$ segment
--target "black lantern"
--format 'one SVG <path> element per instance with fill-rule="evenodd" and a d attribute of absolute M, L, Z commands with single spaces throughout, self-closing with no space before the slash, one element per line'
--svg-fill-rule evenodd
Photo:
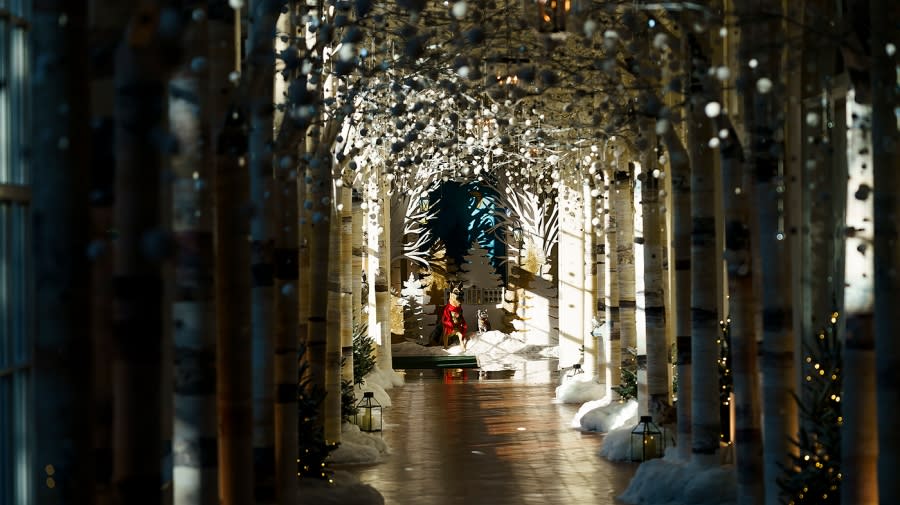
<path fill-rule="evenodd" d="M 370 432 L 382 432 L 382 406 L 375 400 L 373 392 L 364 392 L 363 399 L 356 405 L 357 411 L 355 418 L 355 424 L 359 427 L 361 431 Z"/>
<path fill-rule="evenodd" d="M 632 429 L 631 436 L 631 461 L 644 461 L 655 458 L 663 457 L 666 443 L 663 431 L 652 422 L 651 416 L 641 416 L 638 424 Z"/>

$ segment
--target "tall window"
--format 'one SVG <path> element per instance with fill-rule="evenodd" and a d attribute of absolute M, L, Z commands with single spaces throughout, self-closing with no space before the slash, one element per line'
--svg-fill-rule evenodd
<path fill-rule="evenodd" d="M 31 197 L 28 163 L 25 155 L 30 137 L 30 129 L 27 112 L 29 108 L 26 77 L 28 68 L 29 0 L 0 0 L 0 503 L 33 504 L 32 493 L 29 426 L 32 418 L 31 395 L 31 373 L 32 361 L 31 342 L 32 328 L 30 310 L 31 303 L 30 266 L 26 252 L 29 246 L 30 201 Z"/>

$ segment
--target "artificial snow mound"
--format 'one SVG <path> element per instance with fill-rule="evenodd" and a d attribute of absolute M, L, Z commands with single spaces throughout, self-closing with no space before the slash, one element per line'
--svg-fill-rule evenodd
<path fill-rule="evenodd" d="M 563 403 L 584 403 L 603 398 L 605 394 L 605 386 L 595 381 L 584 373 L 580 375 L 569 379 L 556 388 L 556 401 Z"/>
<path fill-rule="evenodd" d="M 618 428 L 625 426 L 630 428 L 638 423 L 638 406 L 636 400 L 629 400 L 625 402 L 612 402 L 606 397 L 601 399 L 586 403 L 580 408 L 573 421 L 578 423 L 583 430 L 609 433 Z"/>
<path fill-rule="evenodd" d="M 334 464 L 372 464 L 381 462 L 390 451 L 388 445 L 380 435 L 362 432 L 359 427 L 351 423 L 342 423 L 342 438 L 339 447 L 330 453 L 328 461 Z"/>
<path fill-rule="evenodd" d="M 731 505 L 736 503 L 736 480 L 733 466 L 702 466 L 685 462 L 674 455 L 674 451 L 670 451 L 665 458 L 651 460 L 641 463 L 625 492 L 617 498 L 626 503 L 636 505 Z"/>
<path fill-rule="evenodd" d="M 361 483 L 355 476 L 348 472 L 339 470 L 334 472 L 331 482 L 314 478 L 301 480 L 297 503 L 299 505 L 384 505 L 385 501 L 383 496 L 374 488 L 370 485 Z"/>
<path fill-rule="evenodd" d="M 631 432 L 633 428 L 632 423 L 609 431 L 604 438 L 601 446 L 598 452 L 599 455 L 611 461 L 631 461 Z"/>

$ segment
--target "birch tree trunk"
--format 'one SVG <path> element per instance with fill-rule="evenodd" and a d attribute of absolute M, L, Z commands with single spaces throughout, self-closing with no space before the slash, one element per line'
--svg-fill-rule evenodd
<path fill-rule="evenodd" d="M 604 338 L 608 332 L 601 330 L 608 327 L 606 301 L 606 277 L 607 262 L 605 219 L 606 215 L 606 192 L 603 188 L 606 184 L 601 171 L 597 177 L 597 188 L 592 190 L 592 194 L 596 193 L 594 207 L 596 214 L 591 223 L 596 223 L 594 227 L 594 248 L 593 252 L 595 275 L 597 327 L 602 328 L 595 337 L 597 358 L 595 373 L 595 378 L 606 386 L 606 396 L 609 397 L 609 367 L 610 357 L 608 353 L 608 337 Z"/>
<path fill-rule="evenodd" d="M 730 318 L 731 362 L 735 407 L 735 451 L 738 503 L 742 505 L 753 505 L 763 502 L 762 437 L 760 426 L 760 407 L 755 316 L 754 311 L 757 304 L 753 283 L 753 271 L 751 237 L 749 225 L 749 201 L 752 197 L 752 181 L 742 168 L 741 150 L 737 142 L 737 134 L 729 127 L 729 133 L 720 151 L 721 160 L 726 240 L 726 259 L 730 300 L 728 313 Z"/>
<path fill-rule="evenodd" d="M 172 224 L 176 248 L 174 299 L 172 314 L 174 345 L 174 410 L 176 420 L 173 435 L 174 472 L 174 502 L 178 504 L 217 505 L 219 496 L 218 479 L 216 393 L 216 371 L 213 226 L 212 184 L 210 137 L 208 125 L 209 113 L 207 100 L 208 68 L 183 65 L 169 83 L 169 124 L 179 149 L 171 161 L 174 179 L 172 186 L 173 201 Z M 183 45 L 188 63 L 206 57 L 208 47 L 206 15 L 189 25 Z"/>
<path fill-rule="evenodd" d="M 559 365 L 561 369 L 566 369 L 581 361 L 581 347 L 584 342 L 584 325 L 585 317 L 583 305 L 584 281 L 585 274 L 583 257 L 584 249 L 582 224 L 583 215 L 580 184 L 576 192 L 572 175 L 562 177 L 558 193 L 558 205 L 561 210 L 559 216 L 560 230 L 558 244 L 558 256 L 567 260 L 559 263 L 558 271 L 559 323 Z"/>
<path fill-rule="evenodd" d="M 340 304 L 341 362 L 341 382 L 349 381 L 353 385 L 353 330 L 355 305 L 353 299 L 354 283 L 353 270 L 355 257 L 353 253 L 354 227 L 352 189 L 345 184 L 341 188 L 341 231 L 340 254 L 340 289 L 341 295 Z"/>
<path fill-rule="evenodd" d="M 306 350 L 312 387 L 320 387 L 328 393 L 328 343 L 329 335 L 327 326 L 329 298 L 327 292 L 328 288 L 331 247 L 330 243 L 332 210 L 332 167 L 331 142 L 327 139 L 333 139 L 334 124 L 330 123 L 318 139 L 310 166 L 310 181 L 308 201 L 310 202 L 309 267 L 309 312 L 307 331 L 307 346 Z M 327 420 L 324 409 L 316 422 L 325 430 Z"/>
<path fill-rule="evenodd" d="M 599 357 L 598 344 L 598 337 L 594 335 L 593 327 L 603 319 L 598 314 L 598 297 L 602 295 L 602 290 L 597 287 L 597 262 L 595 254 L 596 237 L 594 219 L 596 201 L 592 195 L 590 183 L 586 179 L 582 184 L 582 191 L 583 213 L 582 217 L 583 225 L 583 256 L 584 260 L 583 319 L 584 323 L 583 336 L 583 362 L 582 367 L 586 375 L 595 381 L 598 377 L 598 361 Z"/>
<path fill-rule="evenodd" d="M 789 274 L 790 259 L 781 222 L 783 183 L 781 179 L 777 140 L 781 126 L 778 116 L 783 87 L 778 78 L 780 67 L 780 54 L 775 44 L 759 45 L 757 41 L 767 37 L 781 43 L 782 37 L 780 18 L 772 14 L 781 12 L 781 2 L 773 0 L 738 2 L 736 12 L 745 25 L 741 35 L 740 61 L 758 61 L 757 67 L 743 66 L 742 79 L 748 88 L 744 90 L 746 127 L 749 137 L 748 162 L 754 173 L 756 197 L 756 234 L 751 238 L 755 243 L 753 264 L 759 264 L 760 308 L 763 333 L 760 355 L 763 380 L 763 411 L 765 503 L 772 505 L 780 503 L 777 479 L 783 465 L 788 465 L 792 449 L 788 440 L 797 432 L 798 424 L 796 403 L 793 397 L 795 388 L 794 339 L 791 316 Z"/>
<path fill-rule="evenodd" d="M 691 249 L 691 354 L 693 363 L 691 377 L 692 462 L 705 466 L 717 464 L 721 430 L 717 359 L 719 354 L 718 341 L 720 335 L 717 313 L 717 299 L 718 295 L 716 269 L 720 268 L 721 253 L 716 252 L 715 194 L 712 152 L 707 146 L 708 139 L 712 137 L 712 130 L 709 126 L 709 120 L 699 111 L 702 95 L 696 97 L 697 102 L 691 105 L 688 122 L 688 144 L 691 156 Z"/>
<path fill-rule="evenodd" d="M 614 208 L 616 213 L 617 254 L 618 270 L 619 304 L 621 346 L 625 348 L 637 348 L 635 314 L 636 305 L 635 297 L 634 238 L 633 167 L 629 162 L 622 166 L 618 166 L 614 172 L 613 189 Z M 631 359 L 622 354 L 622 362 L 623 366 Z"/>
<path fill-rule="evenodd" d="M 118 233 L 115 245 L 114 281 L 115 297 L 114 304 L 115 346 L 113 366 L 113 444 L 113 481 L 115 502 L 125 504 L 158 504 L 162 498 L 160 483 L 161 479 L 160 444 L 162 426 L 159 412 L 163 409 L 160 394 L 162 360 L 162 289 L 161 266 L 165 257 L 164 234 L 160 220 L 160 187 L 161 155 L 153 137 L 163 125 L 166 76 L 164 72 L 158 36 L 159 8 L 151 4 L 141 4 L 134 12 L 116 54 L 115 67 L 115 117 L 116 171 L 115 227 Z"/>
<path fill-rule="evenodd" d="M 660 215 L 660 173 L 656 168 L 655 152 L 651 151 L 644 156 L 641 173 L 641 201 L 643 224 L 643 256 L 644 280 L 642 309 L 644 313 L 646 328 L 646 345 L 647 366 L 646 373 L 648 412 L 657 422 L 661 422 L 671 405 L 668 380 L 668 347 L 666 337 L 665 305 L 663 296 L 662 263 L 663 254 Z"/>
<path fill-rule="evenodd" d="M 870 7 L 873 56 L 872 67 L 872 117 L 873 171 L 876 185 L 874 225 L 875 229 L 874 260 L 875 315 L 874 320 L 877 383 L 876 398 L 878 427 L 892 426 L 900 416 L 900 387 L 893 378 L 900 364 L 900 348 L 896 337 L 900 332 L 900 325 L 894 311 L 900 306 L 900 274 L 900 249 L 897 244 L 898 232 L 897 220 L 900 215 L 898 196 L 900 192 L 900 137 L 892 111 L 898 106 L 895 68 L 897 63 L 896 56 L 890 57 L 884 49 L 889 41 L 896 44 L 896 27 L 891 33 L 892 21 L 900 18 L 900 7 L 895 1 L 871 0 Z M 900 438 L 894 429 L 880 429 L 878 435 L 878 497 L 882 503 L 900 503 L 900 480 L 893 474 L 900 464 Z"/>
<path fill-rule="evenodd" d="M 341 318 L 340 265 L 341 231 L 342 225 L 340 211 L 337 207 L 339 200 L 340 187 L 335 187 L 332 191 L 334 203 L 330 217 L 329 250 L 338 257 L 335 261 L 329 261 L 328 268 L 327 291 L 327 334 L 326 355 L 325 388 L 327 393 L 324 402 L 325 430 L 325 443 L 341 443 L 341 397 L 340 393 L 341 371 Z"/>
<path fill-rule="evenodd" d="M 390 243 L 391 239 L 390 234 L 391 223 L 389 190 L 391 185 L 387 180 L 383 180 L 381 190 L 381 198 L 384 203 L 382 207 L 383 217 L 383 231 L 381 239 L 383 246 L 379 251 L 380 257 L 379 263 L 383 266 L 382 271 L 386 278 L 384 282 L 385 290 L 378 292 L 380 296 L 378 306 L 379 318 L 382 322 L 381 329 L 381 346 L 378 358 L 379 367 L 383 371 L 389 372 L 393 370 L 392 361 L 392 347 L 391 314 L 393 300 L 389 288 L 391 284 L 390 269 L 389 269 L 391 254 Z"/>
<path fill-rule="evenodd" d="M 254 494 L 257 503 L 275 503 L 274 380 L 273 300 L 274 292 L 274 216 L 278 214 L 271 197 L 273 190 L 272 172 L 273 112 L 273 91 L 275 59 L 273 34 L 280 10 L 280 2 L 276 0 L 253 0 L 249 8 L 249 31 L 247 41 L 247 55 L 245 74 L 250 128 L 248 152 L 249 189 L 253 210 L 250 223 L 251 253 L 250 264 L 252 282 L 251 302 L 253 378 L 254 454 L 255 475 Z"/>
<path fill-rule="evenodd" d="M 370 313 L 369 324 L 369 334 L 375 339 L 377 356 L 376 362 L 379 369 L 383 371 L 392 370 L 391 342 L 391 317 L 390 310 L 391 298 L 389 290 L 390 283 L 389 218 L 389 198 L 387 194 L 387 183 L 379 175 L 370 191 L 378 198 L 375 203 L 370 205 L 370 211 L 376 214 L 375 229 L 370 228 L 369 234 L 370 268 L 374 259 L 376 266 L 373 270 L 374 279 L 370 280 L 370 290 L 374 291 L 375 310 Z"/>
<path fill-rule="evenodd" d="M 605 296 L 607 352 L 607 394 L 615 400 L 620 396 L 611 389 L 621 384 L 621 365 L 622 355 L 619 310 L 619 285 L 617 247 L 617 222 L 614 204 L 614 167 L 609 167 L 606 171 L 605 192 L 606 194 L 604 220 L 606 238 L 605 249 L 606 254 L 605 263 Z"/>
<path fill-rule="evenodd" d="M 247 505 L 253 502 L 252 387 L 249 296 L 250 284 L 248 233 L 249 222 L 242 208 L 248 201 L 246 170 L 242 162 L 247 146 L 245 118 L 234 104 L 234 90 L 229 81 L 229 73 L 236 70 L 234 60 L 234 32 L 241 26 L 235 23 L 235 12 L 224 3 L 211 5 L 209 13 L 210 113 L 214 127 L 215 206 L 215 280 L 217 375 L 219 430 L 220 497 L 223 505 Z"/>
<path fill-rule="evenodd" d="M 290 118 L 285 122 L 283 109 L 277 106 L 287 103 L 287 92 L 292 76 L 287 67 L 286 56 L 295 51 L 294 45 L 296 41 L 294 17 L 296 10 L 292 2 L 289 9 L 282 12 L 277 21 L 275 39 L 276 65 L 274 79 L 274 121 L 277 134 L 273 164 L 275 187 L 272 196 L 277 210 L 274 261 L 274 274 L 275 290 L 273 303 L 274 323 L 274 361 L 275 403 L 274 407 L 275 485 L 276 502 L 280 505 L 296 503 L 298 487 L 297 469 L 298 449 L 298 413 L 297 394 L 298 372 L 298 322 L 299 263 L 298 170 L 300 164 L 296 155 L 305 150 L 302 134 Z"/>
<path fill-rule="evenodd" d="M 677 366 L 676 371 L 678 380 L 677 403 L 677 444 L 679 457 L 685 461 L 689 461 L 691 455 L 693 423 L 692 418 L 692 336 L 690 311 L 692 287 L 691 258 L 691 193 L 690 160 L 682 142 L 674 128 L 670 126 L 663 135 L 670 161 L 673 209 L 672 217 L 673 239 L 671 249 L 674 253 L 674 282 L 673 291 Z"/>
<path fill-rule="evenodd" d="M 380 183 L 378 179 L 377 169 L 370 168 L 371 172 L 366 187 L 365 232 L 366 240 L 366 281 L 368 285 L 367 306 L 367 335 L 376 343 L 380 341 L 381 330 L 379 324 L 377 287 L 380 281 L 382 290 L 386 289 L 382 281 L 378 280 L 380 266 L 379 261 L 380 255 L 379 246 L 380 228 L 382 224 L 379 191 Z M 378 354 L 379 349 L 376 345 L 374 353 Z"/>
<path fill-rule="evenodd" d="M 31 203 L 34 289 L 34 350 L 33 389 L 42 393 L 35 404 L 36 416 L 26 415 L 36 423 L 33 461 L 52 466 L 57 471 L 51 478 L 55 485 L 34 485 L 34 503 L 74 504 L 94 503 L 94 445 L 93 373 L 95 369 L 91 329 L 91 299 L 82 295 L 90 285 L 91 264 L 86 254 L 90 232 L 88 198 L 90 175 L 90 91 L 82 73 L 87 65 L 86 29 L 87 1 L 51 1 L 35 3 L 33 13 L 32 48 L 36 56 L 31 77 L 31 93 L 37 105 L 26 116 L 34 119 L 36 137 L 33 145 L 54 147 L 33 149 L 30 164 L 33 171 Z M 15 491 L 4 489 L 2 497 L 16 496 Z M 61 17 L 69 19 L 64 27 L 58 22 Z"/>
<path fill-rule="evenodd" d="M 879 504 L 877 466 L 879 449 L 876 401 L 875 344 L 873 321 L 875 304 L 874 221 L 874 206 L 873 187 L 877 191 L 872 174 L 871 106 L 856 102 L 856 94 L 852 89 L 847 96 L 847 152 L 848 182 L 847 186 L 845 303 L 846 329 L 843 357 L 843 393 L 841 398 L 843 419 L 841 434 L 841 504 Z"/>
<path fill-rule="evenodd" d="M 365 251 L 363 230 L 366 219 L 365 213 L 362 209 L 362 199 L 358 193 L 354 190 L 352 200 L 352 304 L 353 326 L 354 332 L 363 322 L 362 308 L 368 301 L 362 299 L 362 290 L 364 267 L 365 263 L 364 258 Z"/>
<path fill-rule="evenodd" d="M 275 394 L 274 415 L 274 453 L 276 500 L 280 504 L 285 505 L 296 501 L 297 485 L 296 465 L 298 450 L 297 411 L 298 351 L 298 302 L 299 280 L 298 271 L 299 257 L 298 242 L 297 191 L 295 159 L 289 155 L 290 169 L 277 166 L 276 189 L 273 197 L 282 200 L 276 207 L 279 211 L 274 256 L 275 292 L 273 310 L 275 319 L 274 334 L 274 390 Z"/>
<path fill-rule="evenodd" d="M 637 385 L 636 396 L 639 416 L 650 415 L 650 406 L 647 379 L 648 372 L 647 367 L 647 326 L 646 315 L 644 311 L 645 299 L 645 276 L 644 253 L 645 237 L 643 207 L 643 178 L 640 172 L 645 169 L 642 160 L 633 162 L 634 170 L 632 174 L 633 192 L 632 202 L 634 210 L 633 256 L 634 260 L 633 266 L 635 275 L 635 325 L 637 369 L 636 374 Z M 635 152 L 642 153 L 644 145 Z M 644 141 L 642 136 L 638 141 Z"/>

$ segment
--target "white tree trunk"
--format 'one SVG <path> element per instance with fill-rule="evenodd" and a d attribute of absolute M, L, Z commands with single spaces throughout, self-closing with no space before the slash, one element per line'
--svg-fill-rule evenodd
<path fill-rule="evenodd" d="M 634 259 L 633 266 L 634 270 L 635 312 L 635 338 L 637 354 L 637 392 L 638 416 L 650 415 L 650 407 L 648 386 L 647 353 L 647 327 L 646 314 L 644 310 L 645 296 L 645 249 L 643 195 L 643 178 L 640 173 L 646 167 L 636 161 L 632 163 L 634 170 L 631 175 L 633 184 L 632 203 L 634 210 L 634 222 L 632 243 Z"/>
<path fill-rule="evenodd" d="M 171 80 L 169 104 L 170 127 L 179 144 L 178 155 L 172 158 L 173 184 L 172 228 L 178 248 L 175 270 L 175 300 L 172 308 L 175 364 L 174 407 L 178 420 L 174 424 L 173 441 L 174 469 L 173 473 L 174 501 L 178 505 L 218 503 L 218 478 L 217 459 L 205 451 L 217 445 L 217 428 L 215 378 L 215 301 L 213 295 L 213 211 L 209 185 L 199 186 L 197 181 L 210 181 L 213 174 L 209 171 L 206 145 L 209 135 L 201 120 L 209 114 L 204 100 L 192 101 L 190 97 L 201 97 L 203 87 L 208 84 L 205 73 L 198 74 L 185 67 Z M 184 44 L 191 52 L 206 51 L 206 23 L 199 23 L 190 41 Z"/>
<path fill-rule="evenodd" d="M 651 152 L 644 157 L 640 182 L 642 203 L 641 208 L 643 235 L 643 288 L 642 299 L 638 309 L 644 313 L 645 327 L 645 344 L 647 361 L 646 376 L 647 412 L 658 422 L 666 415 L 671 402 L 669 394 L 668 351 L 666 332 L 665 305 L 663 296 L 662 257 L 663 259 L 662 234 L 660 216 L 660 202 L 661 174 L 656 169 L 655 153 Z"/>
<path fill-rule="evenodd" d="M 721 157 L 724 213 L 725 221 L 725 252 L 730 300 L 728 316 L 730 320 L 731 358 L 734 398 L 735 463 L 737 467 L 738 503 L 744 505 L 754 505 L 762 502 L 764 495 L 762 461 L 762 441 L 760 409 L 758 354 L 754 311 L 757 305 L 756 294 L 753 288 L 753 269 L 749 223 L 749 201 L 752 197 L 752 182 L 741 166 L 740 151 L 735 132 L 731 132 L 721 149 Z"/>
<path fill-rule="evenodd" d="M 345 185 L 341 188 L 341 212 L 340 273 L 340 323 L 341 345 L 341 381 L 349 381 L 353 384 L 353 335 L 354 313 L 353 292 L 354 285 L 353 270 L 355 258 L 353 254 L 353 238 L 354 240 L 352 189 Z"/>
<path fill-rule="evenodd" d="M 614 174 L 613 168 L 609 168 L 606 172 L 604 225 L 605 229 L 605 301 L 606 321 L 604 334 L 606 338 L 605 347 L 607 360 L 606 373 L 607 395 L 611 398 L 618 398 L 618 394 L 611 389 L 621 384 L 621 359 L 622 355 L 619 310 L 619 284 L 617 250 L 617 226 L 613 180 Z"/>
<path fill-rule="evenodd" d="M 364 234 L 363 232 L 364 226 L 367 221 L 366 214 L 362 209 L 362 199 L 354 194 L 352 201 L 352 305 L 353 329 L 363 323 L 363 306 L 367 304 L 367 300 L 362 300 L 362 289 L 364 268 L 365 260 Z"/>
<path fill-rule="evenodd" d="M 279 132 L 279 138 L 276 144 L 276 157 L 273 162 L 276 184 L 272 197 L 277 201 L 275 259 L 275 288 L 273 309 L 275 320 L 274 364 L 275 384 L 274 426 L 275 440 L 275 474 L 276 500 L 279 505 L 289 505 L 297 495 L 298 417 L 297 391 L 298 377 L 298 291 L 299 239 L 297 171 L 299 166 L 294 143 L 300 135 L 292 134 L 290 139 L 281 138 L 287 131 L 282 130 L 284 113 L 275 107 L 275 130 Z M 280 13 L 276 27 L 275 44 L 276 54 L 281 55 L 294 41 L 293 11 Z M 287 90 L 289 82 L 284 72 L 286 62 L 279 58 L 276 63 L 273 98 L 276 105 L 285 103 Z"/>
<path fill-rule="evenodd" d="M 274 342 L 273 338 L 274 254 L 273 248 L 275 236 L 272 167 L 274 69 L 275 59 L 273 32 L 279 15 L 279 8 L 273 0 L 261 0 L 252 3 L 248 36 L 246 66 L 244 79 L 248 79 L 249 129 L 248 164 L 250 200 L 254 209 L 250 222 L 251 254 L 250 262 L 251 276 L 251 315 L 253 379 L 253 431 L 255 495 L 258 503 L 273 503 L 275 498 L 274 471 Z"/>
<path fill-rule="evenodd" d="M 584 348 L 583 363 L 582 367 L 587 375 L 597 381 L 599 372 L 598 361 L 600 356 L 598 345 L 600 341 L 593 333 L 595 323 L 599 323 L 604 319 L 597 313 L 598 298 L 602 296 L 602 290 L 597 283 L 598 276 L 595 252 L 597 240 L 595 230 L 600 228 L 594 224 L 595 206 L 597 201 L 591 194 L 591 187 L 588 181 L 584 181 L 582 187 L 583 215 L 584 230 L 583 235 L 584 278 L 583 315 L 582 319 L 585 325 L 583 331 L 584 337 L 583 344 Z"/>
<path fill-rule="evenodd" d="M 718 454 L 720 439 L 720 408 L 718 378 L 718 364 L 719 348 L 717 343 L 720 336 L 717 313 L 717 279 L 716 270 L 721 268 L 721 254 L 715 250 L 716 239 L 714 182 L 712 153 L 706 145 L 706 140 L 712 137 L 708 119 L 694 110 L 690 118 L 688 143 L 691 148 L 691 180 L 690 184 L 692 224 L 691 231 L 691 332 L 692 336 L 691 353 L 693 363 L 691 380 L 692 462 L 702 465 L 719 464 Z"/>
<path fill-rule="evenodd" d="M 673 309 L 676 345 L 678 390 L 677 395 L 677 444 L 679 457 L 685 461 L 690 459 L 692 443 L 692 368 L 692 345 L 690 308 L 691 296 L 691 221 L 690 160 L 682 142 L 674 128 L 669 127 L 663 137 L 668 151 L 670 163 L 673 207 L 672 211 L 673 241 L 671 248 L 674 254 L 673 262 L 674 272 L 673 300 L 675 305 Z"/>
<path fill-rule="evenodd" d="M 762 378 L 765 504 L 774 505 L 781 503 L 777 477 L 797 449 L 788 441 L 797 433 L 798 425 L 797 407 L 793 395 L 796 390 L 790 276 L 790 259 L 785 231 L 781 225 L 784 187 L 780 172 L 783 160 L 773 148 L 783 133 L 779 110 L 783 107 L 783 83 L 779 80 L 781 55 L 773 46 L 757 44 L 762 37 L 780 37 L 783 27 L 779 19 L 768 15 L 774 12 L 781 13 L 782 2 L 774 0 L 738 2 L 736 10 L 741 19 L 758 19 L 761 13 L 767 13 L 763 21 L 747 24 L 741 38 L 741 50 L 746 58 L 755 58 L 759 64 L 757 68 L 742 67 L 742 79 L 749 84 L 743 92 L 748 138 L 747 158 L 755 178 L 755 227 L 751 224 L 754 234 L 751 240 L 755 243 L 753 263 L 759 266 L 758 275 L 760 302 L 758 320 L 762 322 L 762 346 L 760 350 Z M 756 85 L 764 78 L 769 79 L 770 89 Z"/>
<path fill-rule="evenodd" d="M 330 255 L 337 256 L 337 260 L 331 260 L 328 264 L 327 297 L 327 316 L 326 329 L 327 333 L 326 354 L 325 385 L 326 394 L 323 406 L 325 421 L 325 441 L 330 444 L 341 443 L 341 380 L 342 370 L 340 361 L 342 348 L 341 322 L 340 261 L 340 251 L 342 239 L 342 225 L 340 213 L 337 208 L 337 202 L 341 202 L 339 196 L 340 188 L 333 188 L 332 195 L 333 204 L 329 223 L 329 247 Z"/>
<path fill-rule="evenodd" d="M 378 357 L 378 366 L 383 371 L 392 370 L 391 313 L 392 298 L 390 292 L 391 281 L 390 260 L 391 256 L 390 243 L 390 197 L 388 193 L 390 183 L 386 180 L 382 180 L 379 190 L 382 216 L 382 233 L 379 238 L 379 263 L 382 267 L 379 271 L 379 276 L 382 280 L 380 286 L 376 281 L 376 289 L 378 300 L 378 318 L 380 322 L 380 337 L 378 341 L 379 350 Z"/>
<path fill-rule="evenodd" d="M 559 346 L 559 365 L 563 370 L 581 362 L 581 349 L 585 338 L 584 325 L 585 321 L 584 306 L 584 287 L 585 275 L 584 268 L 583 215 L 580 180 L 576 190 L 575 181 L 567 177 L 560 181 L 558 196 L 560 232 L 558 246 L 558 257 L 566 260 L 558 262 Z"/>
<path fill-rule="evenodd" d="M 369 322 L 368 331 L 376 346 L 376 363 L 381 370 L 391 369 L 392 363 L 390 351 L 391 342 L 390 321 L 389 264 L 388 238 L 389 201 L 386 197 L 385 183 L 380 176 L 372 176 L 368 188 L 368 209 L 370 224 L 368 235 L 368 249 L 369 267 L 367 272 L 369 279 Z"/>
<path fill-rule="evenodd" d="M 873 321 L 875 277 L 874 248 L 874 200 L 873 189 L 877 190 L 872 174 L 871 106 L 855 102 L 856 94 L 852 89 L 847 95 L 847 162 L 848 172 L 846 228 L 848 232 L 846 240 L 845 309 L 847 327 L 844 348 L 842 409 L 841 450 L 842 465 L 841 504 L 879 504 L 877 462 L 879 449 L 876 404 L 876 387 Z"/>

